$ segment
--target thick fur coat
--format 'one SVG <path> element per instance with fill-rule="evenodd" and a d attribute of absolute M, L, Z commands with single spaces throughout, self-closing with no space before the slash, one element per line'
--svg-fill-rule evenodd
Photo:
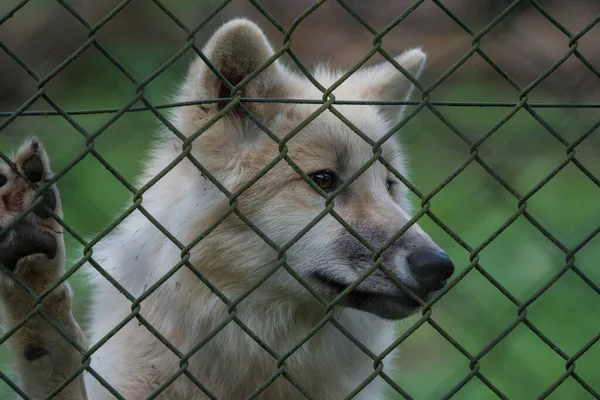
<path fill-rule="evenodd" d="M 93 273 L 95 287 L 88 346 L 71 313 L 71 293 L 65 282 L 44 299 L 43 311 L 83 348 L 93 349 L 90 367 L 67 385 L 55 399 L 112 399 L 111 389 L 127 399 L 145 399 L 160 388 L 164 399 L 206 399 L 205 389 L 220 399 L 241 399 L 253 395 L 266 381 L 271 383 L 256 397 L 267 399 L 304 399 L 302 391 L 319 400 L 342 399 L 368 380 L 355 399 L 383 398 L 384 379 L 374 375 L 374 360 L 395 341 L 395 322 L 419 310 L 411 290 L 426 299 L 429 294 L 407 260 L 415 250 L 442 252 L 415 223 L 405 228 L 410 219 L 405 187 L 396 174 L 406 175 L 405 158 L 396 135 L 387 135 L 403 111 L 398 105 L 335 105 L 243 101 L 239 103 L 216 102 L 175 108 L 169 118 L 180 137 L 165 127 L 146 162 L 138 188 L 159 177 L 143 194 L 142 207 L 128 214 L 117 228 L 93 247 L 94 266 L 103 268 L 115 282 Z M 180 102 L 219 98 L 272 98 L 321 100 L 323 94 L 305 77 L 291 71 L 279 61 L 270 62 L 274 52 L 259 27 L 241 18 L 223 25 L 202 50 L 227 83 L 199 58 L 193 62 L 176 98 Z M 11 338 L 24 392 L 35 399 L 45 397 L 81 366 L 81 354 L 38 315 Z M 64 272 L 64 245 L 60 226 L 40 209 L 23 220 L 34 233 L 50 242 L 49 249 L 36 247 L 21 253 L 12 266 L 16 275 L 39 293 Z M 51 176 L 50 164 L 38 139 L 25 143 L 15 158 L 19 174 L 6 166 L 1 172 L 9 178 L 1 187 L 0 220 L 3 227 L 34 200 L 34 191 L 21 176 L 41 185 Z M 359 69 L 333 90 L 336 99 L 388 102 L 408 99 L 414 85 L 390 62 Z M 4 277 L 0 292 L 9 327 L 18 323 L 35 305 L 19 285 Z M 425 63 L 425 53 L 414 48 L 393 59 L 416 79 Z M 10 255 L 27 238 L 16 227 L 1 239 L 2 251 Z M 314 77 L 328 88 L 344 73 L 320 67 Z M 327 306 L 342 290 L 373 269 L 372 273 L 334 307 Z M 51 186 L 42 203 L 62 214 L 57 190 Z M 41 176 L 32 177 L 30 161 L 39 159 Z M 389 245 L 377 259 L 385 268 L 374 268 L 374 251 Z M 332 213 L 325 213 L 328 193 L 334 193 Z M 368 242 L 366 246 L 347 230 L 348 225 Z M 383 368 L 390 367 L 390 355 L 383 359 Z"/>

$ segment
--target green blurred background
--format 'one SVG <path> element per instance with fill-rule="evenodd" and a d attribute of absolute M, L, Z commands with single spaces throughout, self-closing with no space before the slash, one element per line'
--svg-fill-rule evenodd
<path fill-rule="evenodd" d="M 594 283 L 590 286 L 570 270 L 527 308 L 527 319 L 570 357 L 600 333 L 600 238 L 595 237 L 575 255 L 575 265 Z M 519 201 L 474 161 L 431 200 L 431 211 L 473 249 L 483 243 L 517 211 Z M 520 110 L 479 147 L 479 157 L 522 196 L 529 192 L 566 158 L 566 147 L 525 110 Z M 527 86 L 566 53 L 569 39 L 528 2 L 523 2 L 483 38 L 480 48 L 522 86 Z M 98 41 L 141 82 L 181 48 L 187 37 L 151 0 L 133 0 L 96 33 Z M 480 266 L 521 302 L 525 302 L 565 265 L 565 254 L 521 215 L 480 253 Z M 43 77 L 77 49 L 88 37 L 87 29 L 54 0 L 32 0 L 0 25 L 0 40 Z M 518 318 L 517 308 L 477 270 L 473 270 L 436 305 L 433 319 L 472 355 L 478 354 Z M 565 373 L 565 361 L 525 325 L 521 323 L 480 360 L 480 371 L 510 399 L 530 399 L 538 396 Z M 569 250 L 600 226 L 599 187 L 570 162 L 527 201 L 527 211 Z M 400 346 L 396 383 L 416 399 L 439 399 L 470 373 L 469 360 L 426 322 Z M 57 182 L 62 194 L 66 222 L 80 235 L 90 237 L 109 225 L 123 207 L 131 202 L 131 194 L 93 157 L 89 155 Z M 92 45 L 46 85 L 46 93 L 65 110 L 122 107 L 135 96 L 135 86 Z M 384 48 L 393 54 L 412 46 L 422 46 L 429 56 L 428 68 L 422 80 L 427 87 L 470 50 L 472 38 L 432 2 L 425 2 L 383 39 Z M 293 48 L 304 64 L 310 66 L 326 58 L 347 67 L 361 58 L 372 46 L 372 37 L 338 2 L 328 1 L 302 22 L 293 36 Z M 430 110 L 424 109 L 407 124 L 401 136 L 411 160 L 412 181 L 423 193 L 429 193 L 470 157 L 470 147 Z M 530 103 L 600 103 L 600 54 L 597 49 L 600 26 L 596 26 L 580 39 L 578 49 L 596 69 L 596 75 L 573 55 L 528 95 Z M 97 138 L 95 148 L 125 179 L 134 182 L 159 120 L 149 112 L 131 112 L 122 116 Z M 57 172 L 85 149 L 85 138 L 63 118 L 56 116 L 21 116 L 0 131 L 0 151 L 8 153 L 30 134 L 42 137 Z M 476 54 L 431 93 L 432 100 L 455 102 L 518 102 L 520 94 Z M 541 118 L 570 143 L 594 129 L 576 148 L 577 159 L 592 173 L 600 178 L 600 135 L 594 127 L 600 120 L 599 107 L 579 108 L 535 108 Z M 5 51 L 0 54 L 0 124 L 36 92 L 36 83 Z M 471 141 L 477 140 L 512 111 L 512 107 L 440 106 L 435 108 Z M 594 0 L 558 1 L 541 2 L 547 11 L 570 31 L 576 33 L 600 13 L 600 3 Z M 447 1 L 443 3 L 476 32 L 492 21 L 510 1 Z M 196 34 L 201 45 L 220 23 L 234 16 L 248 16 L 263 25 L 277 47 L 283 38 L 248 1 L 233 1 Z M 412 1 L 354 1 L 346 3 L 379 30 L 408 8 Z M 187 53 L 148 85 L 144 94 L 154 104 L 168 103 L 193 53 Z M 207 0 L 171 1 L 161 2 L 190 28 L 200 21 L 221 3 Z M 469 253 L 431 220 L 423 218 L 420 225 L 450 254 L 460 274 L 469 264 Z M 596 392 L 600 392 L 600 344 L 596 343 L 576 363 L 576 371 Z M 286 27 L 312 2 L 271 0 L 258 2 Z M 115 0 L 73 1 L 66 2 L 93 26 L 119 3 Z M 83 273 L 73 275 L 76 317 L 82 321 L 89 303 L 89 287 Z M 593 399 L 571 376 L 549 396 L 555 399 Z M 497 397 L 475 377 L 453 396 L 460 399 L 484 399 Z M 88 132 L 93 132 L 112 117 L 112 113 L 72 116 Z M 69 236 L 66 244 L 73 264 L 82 256 L 82 247 Z M 12 376 L 6 343 L 1 346 L 2 371 Z M 19 2 L 15 0 L 0 1 L 0 19 Z M 28 110 L 52 110 L 45 101 L 38 100 Z M 9 386 L 0 382 L 0 398 L 8 398 Z M 400 330 L 408 329 L 417 318 L 401 323 Z M 389 399 L 401 398 L 390 390 Z"/>

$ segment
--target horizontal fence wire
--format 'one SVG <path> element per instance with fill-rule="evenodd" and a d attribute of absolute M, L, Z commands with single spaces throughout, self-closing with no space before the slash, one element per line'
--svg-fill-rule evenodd
<path fill-rule="evenodd" d="M 85 138 L 85 148 L 50 180 L 37 190 L 38 198 L 17 217 L 0 229 L 0 238 L 9 231 L 41 202 L 43 193 L 88 156 L 95 158 L 133 197 L 131 204 L 100 233 L 88 241 L 68 226 L 59 216 L 52 212 L 53 218 L 84 248 L 82 257 L 56 282 L 39 295 L 35 293 L 7 268 L 1 268 L 35 300 L 35 306 L 25 318 L 0 337 L 0 345 L 4 343 L 35 315 L 40 316 L 81 354 L 81 367 L 54 390 L 48 398 L 54 397 L 80 374 L 88 372 L 116 398 L 124 398 L 90 366 L 90 357 L 132 319 L 144 326 L 179 359 L 179 368 L 173 376 L 159 386 L 149 398 L 156 398 L 180 376 L 185 376 L 212 400 L 217 397 L 188 370 L 190 358 L 229 324 L 235 324 L 276 361 L 277 371 L 247 398 L 258 398 L 276 379 L 285 379 L 309 399 L 308 391 L 286 369 L 286 361 L 305 343 L 327 324 L 333 325 L 373 361 L 373 372 L 362 382 L 356 382 L 356 388 L 345 397 L 352 398 L 379 376 L 398 394 L 407 399 L 413 398 L 385 372 L 383 359 L 423 325 L 429 325 L 469 361 L 469 372 L 442 398 L 450 398 L 472 380 L 478 380 L 500 398 L 509 398 L 482 372 L 480 361 L 517 327 L 526 327 L 565 362 L 565 372 L 538 397 L 546 398 L 570 376 L 591 396 L 600 399 L 600 394 L 580 376 L 575 365 L 577 360 L 600 339 L 600 333 L 575 353 L 566 353 L 538 328 L 527 316 L 527 309 L 569 270 L 600 296 L 600 288 L 577 266 L 576 253 L 599 233 L 600 227 L 572 248 L 562 243 L 528 211 L 527 201 L 567 165 L 573 165 L 581 171 L 599 188 L 600 182 L 576 157 L 576 147 L 598 127 L 593 126 L 576 140 L 569 141 L 547 123 L 538 113 L 539 109 L 598 109 L 600 103 L 529 102 L 528 94 L 570 57 L 576 57 L 600 80 L 600 72 L 578 49 L 578 41 L 600 21 L 599 14 L 578 32 L 571 32 L 548 13 L 540 2 L 533 0 L 517 0 L 511 3 L 481 30 L 477 31 L 467 25 L 440 0 L 432 0 L 433 4 L 471 38 L 470 48 L 459 60 L 427 87 L 415 81 L 421 100 L 384 102 L 335 99 L 333 92 L 349 75 L 344 75 L 330 87 L 322 87 L 291 48 L 293 33 L 300 23 L 324 4 L 326 0 L 316 1 L 304 10 L 286 30 L 257 0 L 248 1 L 285 37 L 269 61 L 236 85 L 227 81 L 201 50 L 193 37 L 232 1 L 220 1 L 196 26 L 187 26 L 159 0 L 151 0 L 186 35 L 186 39 L 167 61 L 143 80 L 137 78 L 99 40 L 97 33 L 132 1 L 124 0 L 95 24 L 90 23 L 65 0 L 56 0 L 56 4 L 76 19 L 89 33 L 83 44 L 45 76 L 41 76 L 5 43 L 0 42 L 0 48 L 37 82 L 35 93 L 16 110 L 0 112 L 0 133 L 19 117 L 60 117 Z M 237 306 L 272 274 L 284 269 L 312 294 L 325 308 L 324 318 L 293 347 L 284 353 L 275 352 L 237 316 Z M 429 302 L 424 303 L 384 265 L 382 255 L 388 246 L 424 216 L 428 217 L 469 253 L 469 265 Z M 89 264 L 131 302 L 131 313 L 89 349 L 84 349 L 41 309 L 41 302 L 52 292 L 85 264 Z M 375 162 L 381 162 L 420 199 L 421 204 L 414 217 L 381 248 L 375 247 L 348 224 L 334 209 L 335 198 Z M 289 264 L 286 252 L 325 216 L 332 216 L 373 254 L 373 266 L 331 301 L 324 299 Z M 228 306 L 229 316 L 186 354 L 172 344 L 140 313 L 141 303 L 177 272 L 188 269 Z M 261 238 L 277 255 L 277 263 L 262 280 L 235 299 L 229 298 L 216 287 L 190 261 L 190 250 L 232 215 L 237 217 Z M 286 244 L 278 245 L 246 217 L 238 208 L 238 198 L 278 162 L 286 162 L 325 199 L 326 206 L 319 215 Z M 116 228 L 123 220 L 136 211 L 144 215 L 181 253 L 181 260 L 139 297 L 132 295 L 93 258 L 94 246 Z M 469 147 L 469 157 L 429 193 L 422 193 L 382 157 L 382 144 L 422 109 L 426 109 Z M 278 145 L 280 154 L 252 179 L 234 192 L 228 190 L 191 153 L 192 143 L 234 107 L 238 107 Z M 333 310 L 347 295 L 376 270 L 382 272 L 423 306 L 420 318 L 380 354 L 373 353 L 337 320 Z M 563 56 L 528 85 L 523 88 L 481 48 L 481 40 L 522 3 L 529 3 L 569 40 Z M 472 247 L 431 211 L 431 199 L 470 165 L 479 165 L 514 198 L 516 206 L 508 220 L 477 247 Z M 223 214 L 188 244 L 183 243 L 167 230 L 144 206 L 143 195 L 184 159 L 190 162 L 227 197 L 229 205 Z M 372 158 L 332 193 L 325 193 L 288 155 L 287 142 L 313 120 L 326 111 L 333 113 L 353 131 L 374 148 Z M 480 253 L 519 217 L 523 217 L 565 254 L 564 265 L 527 300 L 520 301 L 484 268 L 480 261 Z M 480 155 L 480 148 L 519 110 L 528 113 L 565 148 L 564 159 L 527 193 L 520 193 L 498 174 Z M 110 164 L 95 147 L 95 140 L 122 116 L 134 112 L 151 112 L 180 142 L 181 154 L 140 189 L 131 183 Z M 514 319 L 477 354 L 472 354 L 432 317 L 432 306 L 467 276 L 478 272 L 518 309 Z M 66 110 L 58 105 L 46 91 L 46 85 L 88 48 L 95 48 L 136 87 L 135 94 L 124 107 Z M 146 87 L 190 50 L 202 59 L 232 93 L 232 97 L 154 105 L 146 97 Z M 511 102 L 456 102 L 431 100 L 431 93 L 471 58 L 478 55 L 519 93 L 518 100 Z M 240 89 L 269 65 L 285 54 L 295 65 L 323 94 L 322 100 L 245 98 Z M 414 110 L 409 113 L 379 141 L 374 141 L 350 122 L 335 107 L 339 105 L 393 105 L 414 105 Z M 311 104 L 319 106 L 313 114 L 284 137 L 278 137 L 245 106 L 253 102 L 266 103 Z M 494 126 L 475 140 L 470 139 L 446 118 L 441 110 L 448 107 L 483 107 L 506 109 L 505 116 Z M 349 72 L 354 71 L 376 54 L 398 67 L 382 45 L 382 39 L 426 1 L 417 0 L 381 30 L 374 29 L 346 0 L 337 0 L 338 4 L 372 35 L 373 47 Z M 196 132 L 187 136 L 178 131 L 158 110 L 222 103 L 222 110 Z M 93 133 L 84 129 L 72 116 L 110 114 L 111 118 Z M 22 0 L 0 17 L 0 26 L 17 14 L 30 0 Z M 0 378 L 23 399 L 30 398 L 1 370 Z M 49 110 L 28 110 L 40 99 L 49 106 Z M 0 152 L 0 158 L 16 170 L 7 154 Z"/>

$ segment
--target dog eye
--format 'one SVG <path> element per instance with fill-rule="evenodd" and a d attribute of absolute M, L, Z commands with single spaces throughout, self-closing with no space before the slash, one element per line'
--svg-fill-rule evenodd
<path fill-rule="evenodd" d="M 396 184 L 398 183 L 396 182 L 391 179 L 387 179 L 386 182 L 386 188 L 389 192 L 390 191 L 392 187 Z"/>
<path fill-rule="evenodd" d="M 337 175 L 333 171 L 327 170 L 321 170 L 309 175 L 310 177 L 322 190 L 326 192 L 330 192 L 336 189 L 339 185 L 339 179 Z"/>

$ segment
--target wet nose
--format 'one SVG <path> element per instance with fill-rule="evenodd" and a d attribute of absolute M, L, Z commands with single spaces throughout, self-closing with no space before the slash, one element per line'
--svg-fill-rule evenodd
<path fill-rule="evenodd" d="M 444 252 L 431 250 L 418 250 L 408 256 L 407 260 L 409 265 L 409 269 L 417 281 L 422 290 L 426 293 L 440 289 L 444 287 L 447 281 L 454 272 L 454 266 L 451 260 Z"/>

